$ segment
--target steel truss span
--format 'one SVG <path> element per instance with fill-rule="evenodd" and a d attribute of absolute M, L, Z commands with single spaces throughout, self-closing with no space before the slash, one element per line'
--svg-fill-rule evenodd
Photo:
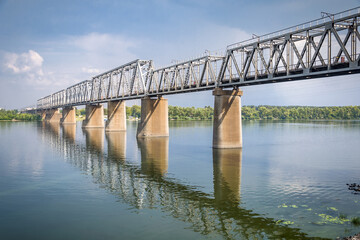
<path fill-rule="evenodd" d="M 82 82 L 40 99 L 37 102 L 37 110 L 88 104 L 95 104 L 115 100 L 123 100 L 196 91 L 210 90 L 216 87 L 227 88 L 299 80 L 359 73 L 360 69 L 359 63 L 360 59 L 359 50 L 360 35 L 358 31 L 360 8 L 356 8 L 332 15 L 328 14 L 322 18 L 279 31 L 228 46 L 224 56 L 216 56 L 208 54 L 202 57 L 179 63 L 163 68 L 155 69 L 152 60 L 136 60 Z"/>

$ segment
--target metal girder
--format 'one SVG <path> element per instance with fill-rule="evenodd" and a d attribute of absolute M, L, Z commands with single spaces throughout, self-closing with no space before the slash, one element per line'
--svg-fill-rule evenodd
<path fill-rule="evenodd" d="M 167 67 L 159 69 L 153 71 L 150 78 L 150 83 L 148 87 L 148 94 L 154 94 L 161 95 L 164 93 L 175 93 L 188 91 L 194 89 L 200 89 L 206 86 L 215 85 L 217 72 L 216 73 L 218 63 L 223 61 L 223 57 L 215 56 L 205 56 L 200 58 L 199 58 L 180 63 Z"/>
<path fill-rule="evenodd" d="M 136 60 L 96 76 L 91 79 L 93 80 L 87 80 L 74 85 L 46 97 L 42 98 L 37 101 L 37 108 L 45 109 L 86 104 L 95 104 L 101 102 L 109 101 L 113 99 L 120 99 L 125 96 L 144 96 L 147 94 L 146 83 L 146 78 L 150 77 L 149 73 L 153 71 L 152 61 L 148 60 Z"/>
<path fill-rule="evenodd" d="M 172 65 L 164 68 L 155 69 L 151 60 L 136 60 L 123 65 L 94 77 L 90 80 L 84 81 L 38 100 L 36 109 L 42 109 L 89 104 L 96 104 L 113 100 L 137 99 L 147 96 L 154 96 L 195 91 L 210 90 L 216 87 L 234 87 L 287 81 L 347 74 L 360 72 L 360 56 L 357 49 L 360 41 L 360 35 L 357 28 L 360 15 L 360 8 L 355 8 L 334 15 L 330 18 L 326 17 L 292 27 L 228 46 L 224 56 L 218 56 L 208 55 Z"/>
<path fill-rule="evenodd" d="M 360 13 L 360 8 L 356 8 L 338 14 L 334 14 L 332 19 L 326 18 L 320 19 L 256 38 L 246 41 L 228 46 L 222 68 L 223 70 L 219 76 L 218 83 L 218 87 L 242 86 L 274 82 L 288 80 L 298 80 L 312 78 L 319 76 L 327 76 L 360 72 L 359 62 L 360 57 L 356 47 L 360 39 L 360 35 L 357 30 Z M 241 56 L 245 49 L 252 49 L 245 59 Z M 230 78 L 228 69 L 231 67 L 236 70 L 232 73 Z M 332 36 L 337 41 L 331 41 Z M 350 38 L 352 44 L 348 43 Z M 325 41 L 326 37 L 330 40 Z M 301 53 L 298 51 L 302 48 Z"/>

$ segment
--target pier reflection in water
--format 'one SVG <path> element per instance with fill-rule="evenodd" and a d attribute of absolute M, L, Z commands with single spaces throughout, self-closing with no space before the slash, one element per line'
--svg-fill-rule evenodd
<path fill-rule="evenodd" d="M 101 153 L 104 151 L 104 130 L 101 128 L 95 128 L 91 129 L 83 129 L 83 133 L 85 134 L 86 140 L 86 145 L 88 149 L 91 149 Z"/>
<path fill-rule="evenodd" d="M 240 199 L 241 179 L 242 149 L 213 149 L 213 163 L 214 185 L 214 192 L 215 200 L 219 202 L 231 202 L 235 204 L 239 204 Z"/>
<path fill-rule="evenodd" d="M 53 136 L 55 136 L 59 137 L 60 135 L 60 125 L 58 123 L 42 122 L 44 128 L 49 131 L 55 135 Z"/>
<path fill-rule="evenodd" d="M 76 125 L 74 124 L 69 124 L 65 125 L 62 125 L 62 129 L 64 138 L 68 140 L 73 143 L 75 142 L 76 134 Z"/>
<path fill-rule="evenodd" d="M 141 166 L 126 163 L 126 133 L 112 133 L 106 134 L 108 146 L 108 154 L 104 153 L 104 133 L 103 129 L 84 130 L 86 140 L 85 145 L 80 141 L 75 144 L 71 138 L 66 137 L 66 133 L 61 139 L 58 129 L 45 128 L 40 131 L 43 135 L 43 139 L 65 156 L 65 161 L 80 168 L 92 177 L 95 183 L 106 189 L 130 206 L 140 211 L 145 208 L 163 212 L 174 218 L 187 223 L 193 231 L 206 235 L 214 236 L 219 235 L 228 239 L 261 239 L 265 238 L 274 239 L 284 238 L 289 239 L 310 239 L 300 229 L 288 227 L 284 225 L 278 225 L 274 219 L 265 217 L 241 207 L 240 202 L 241 169 L 242 155 L 241 150 L 228 149 L 222 150 L 213 149 L 213 167 L 214 195 L 200 191 L 194 186 L 183 183 L 179 180 L 167 177 L 165 173 L 168 171 L 169 153 L 169 138 L 159 138 L 140 140 L 137 143 L 141 153 Z"/>
<path fill-rule="evenodd" d="M 159 175 L 162 176 L 167 173 L 168 167 L 168 163 L 169 141 L 169 137 L 156 137 L 154 138 L 138 138 L 137 141 L 138 146 L 141 152 L 141 169 L 143 173 L 153 176 Z"/>
<path fill-rule="evenodd" d="M 112 158 L 116 159 L 120 161 L 125 161 L 126 155 L 126 131 L 116 131 L 110 132 L 112 131 L 108 131 L 104 134 L 106 134 L 106 138 L 108 146 L 108 154 L 110 158 Z"/>

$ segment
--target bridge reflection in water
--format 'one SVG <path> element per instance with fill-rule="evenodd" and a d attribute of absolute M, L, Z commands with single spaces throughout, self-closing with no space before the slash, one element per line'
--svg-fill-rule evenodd
<path fill-rule="evenodd" d="M 158 209 L 177 219 L 188 223 L 194 231 L 199 232 L 205 235 L 219 234 L 228 239 L 279 239 L 283 238 L 290 239 L 315 239 L 309 237 L 299 229 L 276 224 L 276 219 L 267 218 L 244 208 L 240 207 L 242 149 L 213 149 L 213 169 L 214 195 L 199 191 L 195 186 L 184 184 L 177 180 L 166 176 L 169 162 L 169 137 L 157 138 L 139 139 L 137 143 L 141 153 L 141 166 L 131 164 L 126 162 L 126 132 L 112 132 L 106 133 L 107 145 L 107 153 L 104 152 L 104 131 L 94 129 L 84 131 L 86 139 L 85 143 L 75 141 L 75 126 L 62 126 L 62 136 L 60 132 L 60 125 L 45 123 L 39 129 L 40 137 L 64 157 L 65 161 L 77 167 L 93 177 L 95 183 L 106 189 L 127 204 L 139 209 L 147 208 Z"/>

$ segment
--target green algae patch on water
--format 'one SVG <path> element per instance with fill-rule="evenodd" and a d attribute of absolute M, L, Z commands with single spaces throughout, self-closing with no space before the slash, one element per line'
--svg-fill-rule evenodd
<path fill-rule="evenodd" d="M 276 225 L 292 225 L 295 223 L 292 221 L 288 221 L 281 219 L 276 221 Z"/>
<path fill-rule="evenodd" d="M 320 219 L 322 220 L 314 223 L 316 224 L 322 225 L 327 224 L 344 224 L 348 222 L 350 222 L 350 220 L 346 218 L 339 217 L 335 217 L 330 215 L 324 214 L 316 214 L 323 219 Z"/>
<path fill-rule="evenodd" d="M 286 205 L 284 202 L 283 204 L 278 206 L 278 208 L 300 208 L 296 205 Z"/>

